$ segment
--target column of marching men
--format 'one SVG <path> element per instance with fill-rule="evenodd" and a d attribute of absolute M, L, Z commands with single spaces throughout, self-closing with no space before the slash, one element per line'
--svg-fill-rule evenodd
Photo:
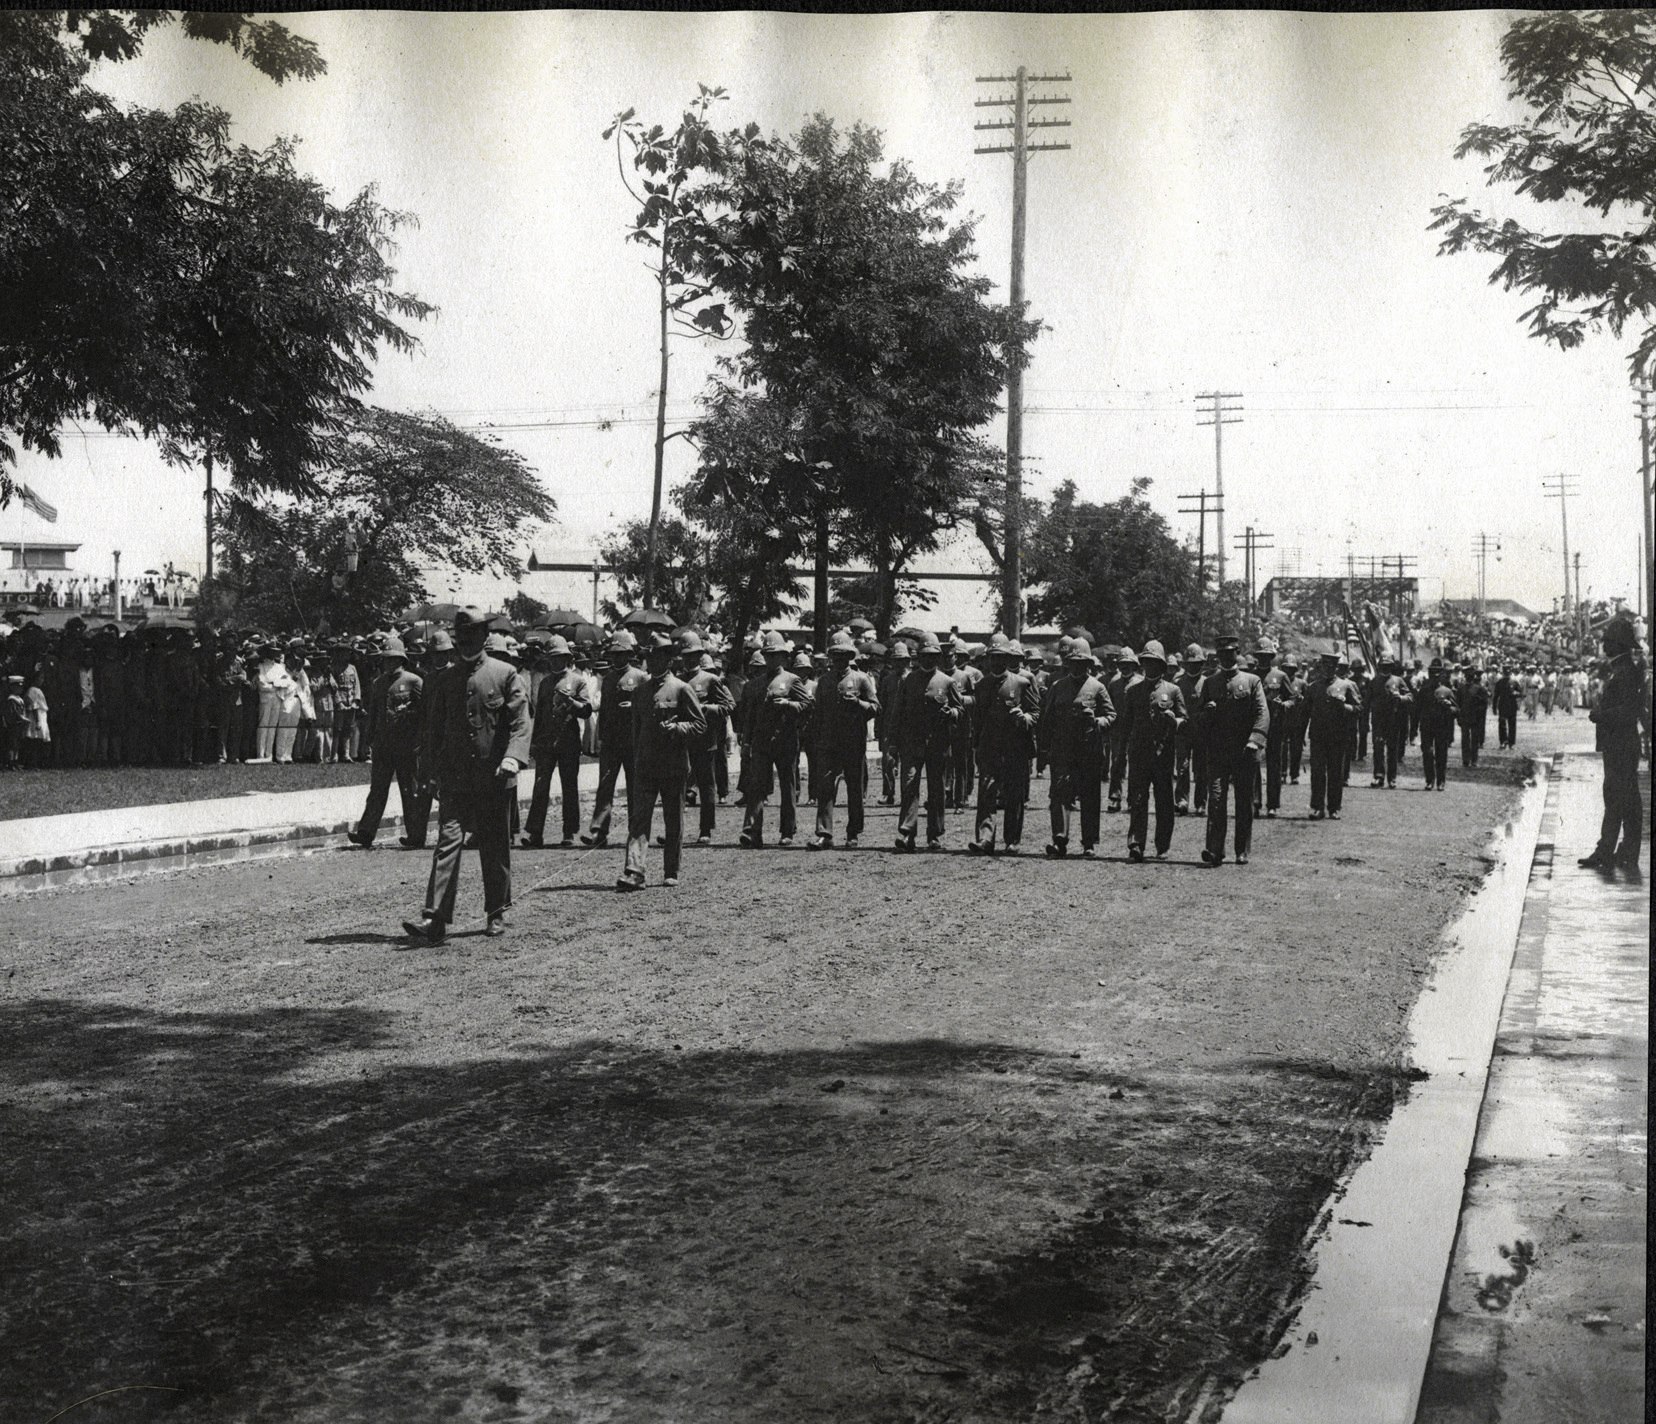
<path fill-rule="evenodd" d="M 865 833 L 872 758 L 881 804 L 898 808 L 893 853 L 944 849 L 950 811 L 971 812 L 970 855 L 1019 855 L 1032 780 L 1049 777 L 1047 858 L 1098 857 L 1105 813 L 1125 812 L 1127 859 L 1168 856 L 1180 816 L 1205 817 L 1201 865 L 1248 864 L 1255 816 L 1277 817 L 1284 791 L 1308 773 L 1310 819 L 1339 820 L 1353 766 L 1372 754 L 1374 788 L 1395 788 L 1398 764 L 1419 739 L 1427 791 L 1444 789 L 1449 748 L 1460 730 L 1464 765 L 1475 765 L 1490 701 L 1477 670 L 1415 669 L 1388 660 L 1372 678 L 1362 662 L 1330 653 L 1308 668 L 1262 639 L 1247 653 L 1233 635 L 1171 655 L 1155 640 L 1134 649 L 1064 636 L 1049 650 L 1028 649 L 998 633 L 984 646 L 926 634 L 886 644 L 842 630 L 814 657 L 775 631 L 751 640 L 729 673 L 693 630 L 620 630 L 590 659 L 554 636 L 525 669 L 515 640 L 490 631 L 476 610 L 464 610 L 427 645 L 422 679 L 399 638 L 385 638 L 365 703 L 373 781 L 352 842 L 372 845 L 394 780 L 406 809 L 404 846 L 423 847 L 434 800 L 439 826 L 424 909 L 403 927 L 417 941 L 440 942 L 453 916 L 462 849 L 475 848 L 482 866 L 487 935 L 505 933 L 511 904 L 511 845 L 519 840 L 517 776 L 532 765 L 534 780 L 520 846 L 544 847 L 554 776 L 560 785 L 558 847 L 604 848 L 623 813 L 627 834 L 618 890 L 644 889 L 652 841 L 663 852 L 662 885 L 679 884 L 686 807 L 696 809 L 695 844 L 710 845 L 734 786 L 741 848 L 763 850 L 772 807 L 777 847 L 800 839 L 799 801 L 814 811 L 805 849 L 858 848 Z M 587 817 L 582 815 L 578 769 L 595 745 L 599 777 Z M 732 741 L 740 759 L 733 781 L 728 760 Z"/>

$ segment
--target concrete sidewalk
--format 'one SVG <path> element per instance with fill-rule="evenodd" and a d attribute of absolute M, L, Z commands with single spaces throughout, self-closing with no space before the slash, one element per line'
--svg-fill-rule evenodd
<path fill-rule="evenodd" d="M 1595 844 L 1602 806 L 1600 762 L 1593 755 L 1562 755 L 1553 773 L 1465 1187 L 1459 1226 L 1421 1396 L 1416 1424 L 1615 1424 L 1644 1418 L 1650 889 L 1643 875 L 1580 869 L 1575 862 Z"/>
<path fill-rule="evenodd" d="M 360 818 L 368 790 L 365 783 L 278 793 L 264 793 L 0 822 L 0 885 L 41 876 L 98 868 L 117 870 L 123 866 L 190 855 L 202 855 L 343 836 Z M 393 842 L 403 826 L 399 792 L 393 783 L 379 837 Z M 579 787 L 584 799 L 591 796 L 597 785 L 598 764 L 590 761 L 581 767 Z M 519 802 L 527 804 L 533 784 L 532 772 L 518 777 Z M 557 779 L 553 778 L 552 806 L 562 805 Z"/>

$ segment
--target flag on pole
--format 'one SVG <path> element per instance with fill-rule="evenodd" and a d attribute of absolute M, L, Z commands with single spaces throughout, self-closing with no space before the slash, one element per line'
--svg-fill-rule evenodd
<path fill-rule="evenodd" d="M 44 521 L 50 523 L 55 523 L 58 516 L 57 508 L 43 500 L 27 483 L 18 483 L 15 487 L 24 507 Z"/>

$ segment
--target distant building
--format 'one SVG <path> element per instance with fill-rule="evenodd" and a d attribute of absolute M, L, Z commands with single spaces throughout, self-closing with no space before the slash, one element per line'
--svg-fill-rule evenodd
<path fill-rule="evenodd" d="M 1511 599 L 1485 599 L 1481 611 L 1485 616 L 1497 616 L 1520 622 L 1534 623 L 1539 621 L 1539 615 Z M 1477 599 L 1444 599 L 1440 602 L 1444 609 L 1466 614 L 1476 614 L 1480 612 L 1479 603 Z"/>
<path fill-rule="evenodd" d="M 1417 578 L 1373 577 L 1340 578 L 1322 577 L 1276 576 L 1269 581 L 1258 597 L 1259 608 L 1267 616 L 1288 616 L 1321 622 L 1338 616 L 1342 604 L 1348 604 L 1355 614 L 1367 603 L 1372 603 L 1393 618 L 1413 618 L 1419 606 L 1419 583 Z"/>

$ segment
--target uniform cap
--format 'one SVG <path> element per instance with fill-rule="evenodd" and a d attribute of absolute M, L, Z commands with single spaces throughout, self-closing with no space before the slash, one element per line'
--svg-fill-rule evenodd
<path fill-rule="evenodd" d="M 793 651 L 792 645 L 779 632 L 773 631 L 765 635 L 763 646 L 763 651 L 767 654 L 789 653 Z"/>
<path fill-rule="evenodd" d="M 402 658 L 406 656 L 406 649 L 401 639 L 393 635 L 384 640 L 379 650 L 380 656 Z"/>
<path fill-rule="evenodd" d="M 457 609 L 454 616 L 453 624 L 456 632 L 486 625 L 486 620 L 480 609 L 469 605 Z"/>
<path fill-rule="evenodd" d="M 1086 639 L 1079 638 L 1069 640 L 1069 648 L 1064 653 L 1065 659 L 1069 661 L 1083 661 L 1090 662 L 1093 656 L 1091 648 Z"/>
<path fill-rule="evenodd" d="M 510 650 L 506 636 L 499 632 L 490 632 L 485 639 L 484 650 L 490 654 L 507 654 Z"/>
<path fill-rule="evenodd" d="M 618 629 L 611 636 L 608 647 L 609 653 L 629 653 L 637 650 L 637 642 L 632 633 L 625 629 Z"/>
<path fill-rule="evenodd" d="M 1281 659 L 1280 664 L 1281 668 L 1287 671 L 1294 671 L 1298 669 L 1299 665 L 1298 659 L 1291 653 L 1286 655 Z"/>
<path fill-rule="evenodd" d="M 1147 642 L 1140 656 L 1141 662 L 1156 661 L 1166 665 L 1168 661 L 1163 646 L 1159 641 L 1153 640 Z"/>
<path fill-rule="evenodd" d="M 1216 636 L 1215 641 L 1215 652 L 1230 649 L 1239 649 L 1241 640 L 1235 635 L 1225 634 Z"/>
<path fill-rule="evenodd" d="M 453 651 L 454 645 L 452 637 L 447 630 L 439 629 L 433 632 L 428 644 L 428 651 L 433 653 Z"/>
<path fill-rule="evenodd" d="M 1123 651 L 1121 646 L 1113 643 L 1104 645 L 1100 650 L 1100 657 L 1106 659 L 1120 659 Z"/>
<path fill-rule="evenodd" d="M 886 645 L 877 641 L 866 643 L 864 651 L 873 658 L 883 658 L 887 656 L 888 650 Z"/>
<path fill-rule="evenodd" d="M 698 663 L 698 670 L 703 671 L 710 671 L 715 670 L 716 666 L 715 660 L 712 654 L 708 652 L 703 652 L 700 657 Z"/>
<path fill-rule="evenodd" d="M 765 666 L 766 660 L 763 652 L 756 648 L 749 655 L 747 662 L 749 668 L 759 669 Z"/>
<path fill-rule="evenodd" d="M 813 668 L 813 661 L 811 655 L 802 649 L 795 654 L 791 664 L 792 670 L 799 672 L 810 672 Z"/>
<path fill-rule="evenodd" d="M 1636 646 L 1637 640 L 1632 622 L 1624 617 L 1618 616 L 1611 619 L 1604 627 L 1601 634 L 1601 639 L 1606 650 L 1629 651 Z"/>
<path fill-rule="evenodd" d="M 959 656 L 969 653 L 969 645 L 957 636 L 951 636 L 947 646 L 949 651 Z"/>
<path fill-rule="evenodd" d="M 902 640 L 895 640 L 890 651 L 890 658 L 894 661 L 908 660 L 911 656 L 911 651 L 908 643 Z"/>
<path fill-rule="evenodd" d="M 841 632 L 835 634 L 829 645 L 828 653 L 836 655 L 841 654 L 851 656 L 856 656 L 857 649 L 848 634 Z"/>
<path fill-rule="evenodd" d="M 1139 661 L 1137 654 L 1129 647 L 1123 647 L 1118 656 L 1118 663 L 1123 666 L 1139 666 Z"/>
<path fill-rule="evenodd" d="M 1056 647 L 1058 652 L 1061 657 L 1067 657 L 1069 650 L 1075 640 L 1068 635 L 1061 635 L 1057 641 Z"/>
<path fill-rule="evenodd" d="M 1184 655 L 1186 662 L 1199 662 L 1205 658 L 1205 652 L 1201 645 L 1193 642 L 1186 647 Z"/>
<path fill-rule="evenodd" d="M 1428 672 L 1442 672 L 1444 668 L 1443 660 L 1439 657 L 1434 657 L 1431 662 L 1428 668 Z"/>
<path fill-rule="evenodd" d="M 993 652 L 999 650 L 1004 650 L 1011 646 L 1008 636 L 1004 632 L 998 631 L 991 635 L 988 645 L 988 651 Z"/>
<path fill-rule="evenodd" d="M 921 640 L 919 646 L 919 652 L 923 654 L 932 653 L 939 653 L 943 650 L 939 640 L 935 635 L 927 633 Z"/>
<path fill-rule="evenodd" d="M 652 628 L 647 635 L 647 651 L 654 652 L 677 649 L 679 645 L 668 630 L 658 628 Z"/>
<path fill-rule="evenodd" d="M 566 639 L 561 635 L 554 634 L 545 645 L 545 651 L 548 656 L 571 656 L 571 649 Z"/>
<path fill-rule="evenodd" d="M 1268 638 L 1263 638 L 1257 641 L 1253 650 L 1255 656 L 1275 656 L 1278 650 L 1276 643 Z"/>
<path fill-rule="evenodd" d="M 1353 670 L 1366 670 L 1367 665 L 1364 659 L 1359 656 L 1351 658 L 1350 664 Z"/>
<path fill-rule="evenodd" d="M 677 643 L 681 651 L 685 653 L 695 652 L 700 653 L 703 649 L 703 644 L 700 636 L 695 630 L 685 629 L 677 634 Z"/>

